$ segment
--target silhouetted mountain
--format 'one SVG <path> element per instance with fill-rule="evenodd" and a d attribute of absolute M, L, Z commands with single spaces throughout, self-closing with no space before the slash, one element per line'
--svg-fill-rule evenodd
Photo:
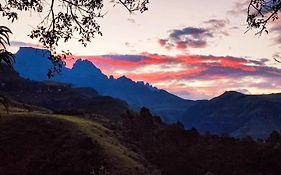
<path fill-rule="evenodd" d="M 73 88 L 68 84 L 60 83 L 49 81 L 39 82 L 25 79 L 20 77 L 16 72 L 12 71 L 1 71 L 0 82 L 0 94 L 5 95 L 13 99 L 26 104 L 32 105 L 39 106 L 61 113 L 73 113 L 71 114 L 90 113 L 101 114 L 110 118 L 115 119 L 119 118 L 122 113 L 128 109 L 127 103 L 118 99 L 113 98 L 108 96 L 100 96 L 94 89 L 90 88 Z"/>
<path fill-rule="evenodd" d="M 16 64 L 14 64 L 14 67 L 16 71 L 20 73 L 20 76 L 26 78 L 30 78 L 30 75 L 32 75 L 32 80 L 40 81 L 49 79 L 46 75 L 47 75 L 47 72 L 48 68 L 52 67 L 52 63 L 49 61 L 48 57 L 50 56 L 50 52 L 47 50 L 33 48 L 23 47 L 17 52 L 15 56 L 16 58 Z M 44 77 L 44 79 L 41 78 Z"/>
<path fill-rule="evenodd" d="M 108 77 L 102 73 L 100 69 L 99 69 L 89 61 L 78 59 L 71 69 L 64 67 L 60 75 L 56 75 L 53 80 L 59 82 L 70 84 L 76 87 L 90 87 L 96 89 L 99 94 L 106 96 L 110 96 L 124 100 L 129 104 L 131 108 L 137 110 L 143 106 L 145 106 L 151 109 L 153 113 L 161 116 L 164 121 L 169 122 L 173 122 L 177 121 L 179 116 L 181 116 L 185 109 L 193 103 L 193 101 L 183 99 L 167 92 L 156 88 L 142 82 L 135 82 L 124 76 L 116 79 L 112 76 Z M 51 67 L 51 63 L 47 58 L 49 54 L 46 50 L 42 50 L 30 48 L 21 48 L 16 55 L 16 63 L 15 68 L 21 76 L 32 80 L 43 81 L 49 79 L 46 75 L 48 67 Z"/>
<path fill-rule="evenodd" d="M 141 82 L 135 82 L 125 76 L 115 78 L 112 76 L 108 77 L 99 69 L 89 61 L 80 59 L 76 61 L 72 69 L 64 67 L 61 74 L 54 77 L 53 81 L 70 84 L 76 88 L 87 87 L 96 89 L 99 94 L 121 99 L 126 101 L 129 105 L 131 109 L 138 110 L 143 106 L 151 109 L 152 113 L 161 116 L 162 120 L 166 122 L 170 122 L 181 121 L 186 128 L 196 127 L 201 132 L 208 131 L 212 133 L 222 134 L 226 133 L 238 137 L 242 137 L 248 135 L 255 137 L 266 137 L 272 131 L 281 129 L 281 94 L 263 95 L 258 95 L 252 96 L 233 91 L 229 91 L 217 97 L 210 100 L 192 101 L 182 99 L 163 90 L 153 87 L 147 83 Z M 46 81 L 48 78 L 46 74 L 48 68 L 53 66 L 47 58 L 49 53 L 45 50 L 29 48 L 21 48 L 16 55 L 16 63 L 15 67 L 21 76 L 34 80 Z"/>
<path fill-rule="evenodd" d="M 197 128 L 200 132 L 204 132 L 208 131 L 212 133 L 222 134 L 225 133 L 230 134 L 237 137 L 241 137 L 249 135 L 256 138 L 260 137 L 263 138 L 267 136 L 274 130 L 280 131 L 281 127 L 281 94 L 259 95 L 245 95 L 238 92 L 233 91 L 229 91 L 217 97 L 210 100 L 199 101 L 195 104 L 188 108 L 181 120 L 186 127 L 193 127 Z"/>

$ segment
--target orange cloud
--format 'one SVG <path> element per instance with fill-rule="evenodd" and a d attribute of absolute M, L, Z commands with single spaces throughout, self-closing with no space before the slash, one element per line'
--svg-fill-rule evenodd
<path fill-rule="evenodd" d="M 130 60 L 134 56 L 129 56 L 125 59 L 119 59 L 123 56 L 118 54 L 118 59 L 114 58 L 114 56 L 72 56 L 67 63 L 68 68 L 79 58 L 86 59 L 90 61 L 99 67 L 103 70 L 110 70 L 114 71 L 121 70 L 128 73 L 132 77 L 139 79 L 151 80 L 152 81 L 159 80 L 167 78 L 178 78 L 196 76 L 202 76 L 203 78 L 204 73 L 213 76 L 217 76 L 220 74 L 229 76 L 232 74 L 240 74 L 247 75 L 248 73 L 269 74 L 274 74 L 276 75 L 280 73 L 279 69 L 269 68 L 270 70 L 265 66 L 261 66 L 264 62 L 260 63 L 256 61 L 247 60 L 243 58 L 231 57 L 203 56 L 197 55 L 185 55 L 171 56 L 143 53 L 139 55 L 142 56 L 141 59 L 134 60 Z M 151 74 L 149 69 L 147 73 L 139 74 L 133 73 L 137 68 L 144 67 L 147 65 L 159 65 L 162 64 L 181 64 L 186 66 L 186 70 L 182 71 L 168 73 L 164 70 L 162 73 L 160 69 L 159 72 Z M 111 74 L 116 74 L 115 72 L 111 72 Z M 151 79 L 147 78 L 150 77 Z"/>
<path fill-rule="evenodd" d="M 225 90 L 246 89 L 259 90 L 266 89 L 264 86 L 268 87 L 267 90 L 273 87 L 268 86 L 274 83 L 274 87 L 281 87 L 281 83 L 277 81 L 281 75 L 281 69 L 266 66 L 264 60 L 248 60 L 244 58 L 225 56 L 221 56 L 183 55 L 172 56 L 144 53 L 137 55 L 118 55 L 96 56 L 73 56 L 67 64 L 70 68 L 77 58 L 86 59 L 90 61 L 103 71 L 106 75 L 113 75 L 116 77 L 124 75 L 136 81 L 140 80 L 155 84 L 160 87 L 182 96 L 191 98 L 195 97 L 205 97 L 217 95 Z M 178 85 L 181 81 L 186 83 Z M 263 83 L 257 83 L 258 81 Z"/>

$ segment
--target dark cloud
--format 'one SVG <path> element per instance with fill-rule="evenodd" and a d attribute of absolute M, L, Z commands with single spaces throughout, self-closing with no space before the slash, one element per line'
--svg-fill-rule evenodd
<path fill-rule="evenodd" d="M 179 40 L 183 37 L 187 37 L 190 36 L 191 38 L 198 39 L 206 37 L 213 37 L 213 36 L 207 29 L 191 27 L 188 27 L 184 28 L 180 30 L 173 30 L 171 34 L 170 33 L 170 38 L 174 39 L 175 40 Z"/>
<path fill-rule="evenodd" d="M 281 75 L 281 70 L 276 68 L 271 67 L 257 66 L 242 66 L 238 68 L 239 67 L 225 67 L 221 65 L 216 65 L 218 66 L 210 66 L 203 72 L 199 75 L 196 76 L 199 77 L 203 79 L 215 77 L 219 77 L 219 76 L 227 78 L 239 78 L 248 76 L 257 77 L 261 77 L 274 78 L 272 77 L 279 78 L 277 77 Z"/>
<path fill-rule="evenodd" d="M 251 64 L 252 63 L 255 65 L 261 66 L 265 66 L 266 64 L 266 62 L 270 61 L 270 60 L 266 58 L 261 58 L 263 59 L 255 60 L 251 60 Z"/>
<path fill-rule="evenodd" d="M 208 46 L 208 40 L 212 38 L 218 37 L 227 36 L 229 35 L 227 31 L 225 29 L 229 22 L 228 20 L 215 19 L 211 19 L 202 23 L 207 26 L 204 28 L 190 27 L 186 27 L 182 29 L 175 29 L 171 31 L 168 37 L 169 38 L 163 38 L 158 40 L 159 44 L 163 47 L 167 49 L 173 49 L 173 48 L 181 50 L 186 50 L 190 48 L 204 48 Z"/>
<path fill-rule="evenodd" d="M 180 50 L 184 50 L 188 48 L 203 48 L 207 46 L 207 39 L 213 37 L 213 35 L 208 29 L 191 27 L 187 27 L 179 30 L 177 29 L 172 31 L 167 39 L 160 39 L 159 42 L 160 46 L 164 47 L 168 49 L 175 48 Z"/>

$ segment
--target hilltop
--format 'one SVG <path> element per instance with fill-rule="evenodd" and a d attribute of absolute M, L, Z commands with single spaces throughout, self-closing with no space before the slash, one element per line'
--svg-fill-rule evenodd
<path fill-rule="evenodd" d="M 228 91 L 223 94 L 210 100 L 206 100 L 198 101 L 193 105 L 188 108 L 183 115 L 181 120 L 185 126 L 190 128 L 193 127 L 197 128 L 201 132 L 209 132 L 217 134 L 228 134 L 237 137 L 243 137 L 250 136 L 256 138 L 265 138 L 269 136 L 271 132 L 275 130 L 280 132 L 281 128 L 281 94 L 255 95 L 246 95 L 238 92 L 232 91 Z"/>

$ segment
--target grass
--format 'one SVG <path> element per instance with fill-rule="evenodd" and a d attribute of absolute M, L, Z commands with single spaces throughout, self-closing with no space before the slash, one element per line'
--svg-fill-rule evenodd
<path fill-rule="evenodd" d="M 11 117 L 15 116 L 19 117 L 38 117 L 54 119 L 61 120 L 65 122 L 69 122 L 73 124 L 79 128 L 82 132 L 89 136 L 92 140 L 97 142 L 104 150 L 106 158 L 107 163 L 111 166 L 110 168 L 114 173 L 115 174 L 143 174 L 140 172 L 144 172 L 144 168 L 142 164 L 138 161 L 139 159 L 137 154 L 131 151 L 123 145 L 120 142 L 114 135 L 113 131 L 112 131 L 100 124 L 94 121 L 78 117 L 65 115 L 48 114 L 40 113 L 39 111 L 35 112 L 10 112 L 9 114 L 4 111 L 0 112 L 0 117 Z M 18 110 L 11 110 L 14 111 L 20 111 Z"/>
<path fill-rule="evenodd" d="M 137 155 L 129 150 L 121 144 L 118 140 L 114 135 L 112 131 L 106 128 L 100 124 L 90 120 L 77 117 L 61 115 L 50 115 L 53 117 L 71 122 L 75 124 L 85 133 L 93 139 L 93 140 L 98 142 L 104 149 L 110 161 L 113 161 L 109 163 L 116 166 L 116 168 L 121 169 L 138 169 L 142 170 L 144 169 L 142 165 L 134 159 L 137 159 Z"/>

